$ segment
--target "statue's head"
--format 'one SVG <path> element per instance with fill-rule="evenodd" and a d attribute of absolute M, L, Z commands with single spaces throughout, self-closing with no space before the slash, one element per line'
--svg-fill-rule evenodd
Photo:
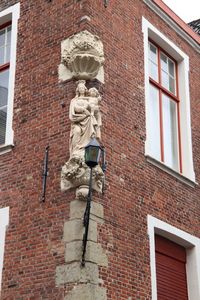
<path fill-rule="evenodd" d="M 89 89 L 88 93 L 90 97 L 99 97 L 100 95 L 98 90 L 94 87 L 93 87 Z"/>
<path fill-rule="evenodd" d="M 85 85 L 86 81 L 84 80 L 79 80 L 77 86 L 76 90 L 76 94 L 77 96 L 84 95 L 87 91 L 87 89 Z"/>

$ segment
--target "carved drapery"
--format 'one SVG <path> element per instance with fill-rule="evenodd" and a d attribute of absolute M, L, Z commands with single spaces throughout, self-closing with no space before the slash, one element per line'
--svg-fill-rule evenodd
<path fill-rule="evenodd" d="M 69 141 L 70 156 L 69 160 L 65 164 L 62 169 L 61 180 L 61 190 L 67 190 L 71 188 L 77 188 L 77 198 L 83 198 L 87 196 L 88 190 L 90 170 L 85 163 L 84 156 L 85 146 L 89 143 L 90 139 L 94 137 L 100 141 L 101 139 L 101 124 L 102 126 L 100 107 L 101 97 L 97 89 L 93 87 L 94 88 L 87 89 L 85 84 L 85 80 L 81 80 L 77 81 L 76 96 L 71 100 L 69 112 L 69 118 L 71 122 L 70 140 Z M 93 189 L 99 192 L 102 190 L 102 185 L 104 177 L 103 171 L 99 165 L 94 168 L 93 173 Z"/>

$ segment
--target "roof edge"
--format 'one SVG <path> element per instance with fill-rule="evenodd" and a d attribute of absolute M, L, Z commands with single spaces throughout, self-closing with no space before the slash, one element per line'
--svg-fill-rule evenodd
<path fill-rule="evenodd" d="M 199 44 L 200 44 L 200 36 L 191 29 L 188 24 L 183 21 L 180 17 L 176 15 L 176 13 L 171 10 L 162 0 L 152 0 L 152 2 L 153 2 L 167 14 L 177 25 L 181 27 L 181 29 L 185 31 L 191 38 Z"/>

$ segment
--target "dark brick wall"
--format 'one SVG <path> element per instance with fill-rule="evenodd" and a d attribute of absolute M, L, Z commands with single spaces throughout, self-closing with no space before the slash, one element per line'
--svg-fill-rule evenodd
<path fill-rule="evenodd" d="M 199 88 L 200 66 L 199 54 L 146 6 L 141 0 L 127 1 L 110 1 L 107 10 L 103 5 L 103 1 L 96 0 L 74 1 L 54 0 L 50 2 L 43 0 L 22 0 L 19 24 L 14 111 L 14 132 L 15 148 L 10 152 L 0 156 L 0 207 L 10 206 L 10 223 L 7 231 L 4 264 L 2 294 L 2 300 L 64 299 L 64 293 L 71 287 L 55 288 L 55 267 L 64 263 L 63 226 L 69 215 L 69 203 L 74 197 L 74 192 L 60 192 L 60 175 L 61 167 L 68 158 L 68 144 L 70 125 L 68 118 L 69 103 L 74 96 L 75 84 L 73 80 L 63 84 L 58 82 L 57 66 L 60 62 L 60 44 L 63 39 L 83 29 L 99 35 L 104 45 L 105 57 L 105 85 L 101 85 L 103 118 L 102 141 L 106 148 L 108 164 L 106 190 L 105 195 L 94 199 L 104 205 L 105 223 L 99 226 L 99 240 L 107 251 L 109 262 L 109 268 L 100 268 L 103 285 L 107 288 L 109 300 L 151 299 L 149 252 L 149 243 L 147 233 L 147 215 L 150 214 L 194 235 L 199 236 L 200 218 L 199 187 L 192 188 L 148 163 L 144 155 L 144 147 L 146 130 L 145 125 L 144 74 L 142 22 L 142 14 L 186 53 L 190 56 L 190 88 L 193 148 L 195 170 L 197 183 L 200 176 L 199 159 L 200 125 L 200 92 Z M 49 173 L 45 203 L 40 202 L 42 186 L 41 178 L 45 146 L 50 144 L 49 163 Z M 17 1 L 0 1 L 1 10 Z M 81 22 L 80 18 L 87 14 L 92 20 Z"/>

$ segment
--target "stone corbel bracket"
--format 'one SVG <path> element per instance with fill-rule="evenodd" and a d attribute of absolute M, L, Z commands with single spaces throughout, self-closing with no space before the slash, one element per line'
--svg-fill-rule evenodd
<path fill-rule="evenodd" d="M 97 79 L 104 84 L 104 72 L 103 67 L 104 59 L 103 44 L 98 36 L 94 35 L 87 31 L 83 31 L 71 36 L 65 40 L 61 41 L 61 63 L 58 70 L 59 74 L 59 80 L 62 82 L 74 78 L 79 80 L 83 79 L 86 80 Z"/>

